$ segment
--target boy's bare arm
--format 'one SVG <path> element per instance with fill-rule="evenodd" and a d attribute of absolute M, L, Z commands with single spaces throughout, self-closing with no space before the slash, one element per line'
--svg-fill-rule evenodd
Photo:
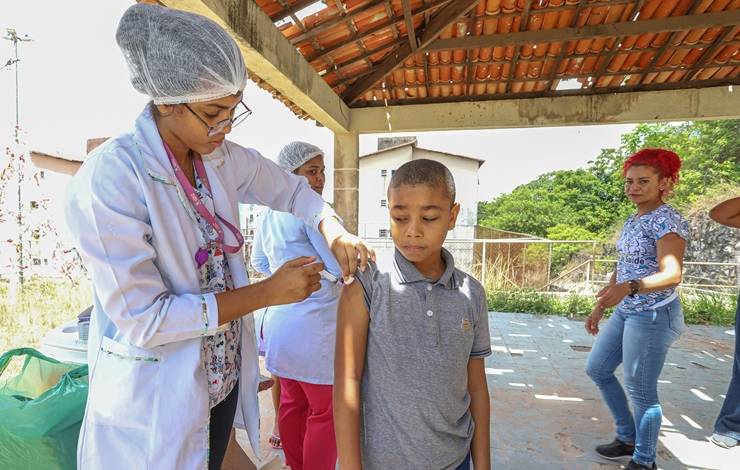
<path fill-rule="evenodd" d="M 468 366 L 468 390 L 471 397 L 470 411 L 475 425 L 473 438 L 471 446 L 471 451 L 473 463 L 473 467 L 477 470 L 490 470 L 491 466 L 490 457 L 490 407 L 489 394 L 486 380 L 485 371 L 484 359 L 481 358 L 469 359 Z"/>
<path fill-rule="evenodd" d="M 334 393 L 333 398 L 335 431 L 340 469 L 345 470 L 361 470 L 360 429 L 360 386 L 364 368 L 369 320 L 369 315 L 364 301 L 362 287 L 356 282 L 344 287 L 340 298 L 337 316 Z"/>

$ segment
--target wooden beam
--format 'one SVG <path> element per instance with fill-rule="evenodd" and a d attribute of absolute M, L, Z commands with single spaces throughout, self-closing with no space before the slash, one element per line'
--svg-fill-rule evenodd
<path fill-rule="evenodd" d="M 385 21 L 378 25 L 363 32 L 357 39 L 362 40 L 375 34 L 403 20 L 403 15 L 399 16 L 396 16 Z M 306 58 L 308 62 L 314 62 L 320 59 L 325 55 L 341 49 L 353 43 L 356 39 L 351 39 L 351 40 L 328 47 L 322 51 L 314 54 Z M 428 11 L 449 3 L 452 0 L 436 0 L 418 8 L 412 12 L 413 16 L 424 13 Z"/>
<path fill-rule="evenodd" d="M 557 71 L 561 62 L 564 59 L 567 48 L 567 41 L 561 42 L 561 47 L 556 58 L 552 69 L 549 75 L 546 80 L 547 84 L 544 92 L 549 91 L 557 75 Z M 576 26 L 581 11 L 586 5 L 586 0 L 580 0 L 578 4 L 574 15 L 571 21 L 571 28 Z M 510 74 L 512 73 L 510 70 Z"/>
<path fill-rule="evenodd" d="M 691 69 L 683 78 L 682 81 L 687 82 L 703 68 L 705 67 L 709 60 L 714 58 L 714 55 L 718 52 L 719 48 L 725 46 L 725 40 L 732 31 L 736 31 L 737 26 L 728 26 L 714 42 L 709 49 L 704 52 L 700 58 Z M 740 12 L 740 10 L 736 10 L 734 11 Z"/>
<path fill-rule="evenodd" d="M 176 8 L 203 15 L 219 24 L 234 38 L 242 53 L 249 72 L 263 80 L 284 97 L 326 127 L 335 132 L 347 132 L 349 125 L 349 109 L 346 105 L 275 26 L 271 20 L 254 0 L 161 0 L 167 7 Z"/>
<path fill-rule="evenodd" d="M 585 26 L 578 28 L 566 28 L 498 34 L 485 36 L 469 36 L 461 38 L 437 39 L 425 47 L 424 51 L 435 51 L 457 49 L 469 49 L 479 47 L 495 47 L 526 44 L 531 43 L 546 43 L 631 35 L 639 35 L 647 33 L 654 33 L 712 27 L 733 26 L 740 24 L 740 9 L 695 15 L 689 15 L 637 21 Z"/>
<path fill-rule="evenodd" d="M 411 11 L 409 0 L 402 0 L 401 2 L 409 41 L 412 51 L 412 52 L 416 52 L 418 46 L 413 24 L 413 17 Z"/>
<path fill-rule="evenodd" d="M 517 99 L 508 99 L 449 102 L 434 102 L 435 98 L 419 100 L 424 104 L 397 105 L 393 104 L 353 108 L 351 112 L 352 131 L 363 134 L 374 133 L 540 127 L 695 120 L 708 119 L 736 119 L 740 117 L 740 93 L 736 87 L 719 86 L 717 79 L 695 83 L 699 88 L 691 88 L 685 83 L 682 89 L 665 90 L 667 84 L 649 86 L 650 91 L 606 90 L 597 92 L 593 90 L 572 90 L 559 92 L 553 97 L 536 97 L 537 92 L 517 94 Z M 450 96 L 439 99 L 449 100 Z M 740 79 L 733 79 L 737 84 Z"/>
<path fill-rule="evenodd" d="M 316 25 L 309 30 L 296 36 L 289 38 L 290 42 L 296 45 L 315 36 L 316 36 L 325 31 L 344 22 L 348 19 L 352 20 L 356 17 L 380 5 L 385 3 L 385 0 L 376 0 L 360 8 L 353 10 L 346 15 L 339 14 L 332 17 L 323 22 Z"/>
<path fill-rule="evenodd" d="M 613 50 L 604 48 L 601 52 L 595 53 L 593 52 L 575 53 L 568 55 L 568 59 L 585 58 L 597 58 L 606 57 L 612 54 Z M 678 49 L 706 49 L 709 44 L 698 43 L 694 44 L 681 44 L 675 47 Z M 493 59 L 493 58 L 486 61 L 479 61 L 478 64 L 489 64 L 508 63 L 511 61 L 505 58 L 501 59 Z M 649 47 L 638 50 L 641 52 L 650 52 L 657 51 L 661 46 Z M 740 39 L 735 40 L 727 40 L 722 43 L 725 45 L 740 45 Z M 422 70 L 423 66 L 415 66 L 411 67 L 406 67 L 404 68 L 415 70 Z M 449 67 L 450 64 L 439 64 L 433 67 Z M 537 81 L 547 80 L 548 78 L 538 77 Z M 628 53 L 635 52 L 634 50 L 624 50 L 623 52 Z M 622 71 L 622 73 L 629 74 L 629 71 Z M 591 74 L 593 77 L 594 73 Z"/>
<path fill-rule="evenodd" d="M 360 80 L 349 89 L 343 96 L 346 103 L 352 103 L 383 79 L 390 73 L 404 63 L 414 52 L 409 44 L 403 44 L 396 52 L 387 57 L 379 64 L 371 75 Z M 439 10 L 429 23 L 420 36 L 419 48 L 423 48 L 437 38 L 444 29 L 448 27 L 461 16 L 467 13 L 477 4 L 479 0 L 456 0 Z"/>
<path fill-rule="evenodd" d="M 511 64 L 509 76 L 505 86 L 505 90 L 508 94 L 510 87 L 512 80 L 515 76 L 516 67 L 520 54 L 521 46 L 515 47 L 515 52 L 512 59 Z M 527 0 L 525 4 L 524 9 L 522 13 L 522 19 L 520 25 L 520 31 L 527 31 L 528 27 L 527 26 L 530 10 L 532 4 L 532 0 Z"/>
<path fill-rule="evenodd" d="M 291 6 L 285 8 L 279 12 L 269 16 L 273 22 L 276 22 L 293 15 L 297 12 L 313 4 L 318 2 L 320 0 L 300 0 Z M 167 0 L 163 0 L 163 3 L 167 4 Z"/>
<path fill-rule="evenodd" d="M 657 61 L 664 53 L 668 47 L 677 46 L 676 40 L 680 32 L 677 31 L 672 33 L 663 46 L 660 47 L 653 56 L 647 66 L 642 69 L 645 71 L 639 72 L 643 75 L 640 78 L 640 84 L 643 84 L 647 76 L 655 71 Z M 697 9 L 701 4 L 703 0 L 693 0 L 692 4 L 688 13 L 686 14 L 691 15 L 695 14 Z"/>
<path fill-rule="evenodd" d="M 364 61 L 371 56 L 388 49 L 397 47 L 408 41 L 404 38 L 400 38 L 397 40 L 367 51 L 360 55 L 343 62 L 336 62 L 337 70 L 341 70 L 345 68 L 349 65 L 357 62 Z"/>
<path fill-rule="evenodd" d="M 611 49 L 606 58 L 601 64 L 599 68 L 594 75 L 592 87 L 596 87 L 599 80 L 607 71 L 608 66 L 616 55 L 621 49 L 620 45 L 626 38 L 626 36 L 620 36 L 615 38 Z M 635 9 L 630 13 L 628 21 L 634 21 L 645 3 L 645 0 L 639 0 L 636 4 Z M 697 3 L 701 0 L 695 0 Z"/>

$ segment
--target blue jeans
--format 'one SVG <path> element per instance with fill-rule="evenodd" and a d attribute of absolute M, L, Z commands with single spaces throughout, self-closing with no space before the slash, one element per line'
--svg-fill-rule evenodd
<path fill-rule="evenodd" d="M 740 295 L 736 311 L 735 326 L 735 345 L 734 362 L 732 376 L 725 399 L 719 415 L 715 424 L 715 432 L 719 434 L 740 440 L 740 358 L 738 355 L 740 352 Z"/>
<path fill-rule="evenodd" d="M 669 304 L 655 309 L 638 312 L 625 312 L 617 308 L 597 337 L 587 361 L 586 372 L 599 388 L 616 422 L 617 438 L 622 442 L 635 444 L 634 461 L 640 464 L 649 466 L 655 461 L 657 441 L 662 419 L 662 409 L 658 398 L 657 384 L 669 347 L 685 329 L 683 314 L 679 298 Z M 624 383 L 632 403 L 634 415 L 630 412 L 624 390 L 613 373 L 620 363 L 623 363 Z"/>

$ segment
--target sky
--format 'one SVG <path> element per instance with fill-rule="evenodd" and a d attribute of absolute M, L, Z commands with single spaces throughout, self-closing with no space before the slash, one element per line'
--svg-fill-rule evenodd
<path fill-rule="evenodd" d="M 26 33 L 33 41 L 20 44 L 20 120 L 23 141 L 28 149 L 83 157 L 87 138 L 114 136 L 129 130 L 148 99 L 134 90 L 128 81 L 128 70 L 115 41 L 115 31 L 120 17 L 133 0 L 78 0 L 71 2 L 25 0 L 21 2 L 0 1 L 0 34 L 5 35 L 6 28 L 15 28 L 22 37 Z M 618 146 L 622 134 L 632 129 L 633 125 L 588 126 L 415 133 L 421 147 L 480 158 L 486 160 L 480 171 L 479 200 L 489 200 L 550 171 L 579 168 L 597 156 L 601 149 Z M 293 140 L 312 142 L 327 151 L 327 167 L 331 169 L 333 139 L 332 132 L 312 121 L 300 120 L 279 102 L 250 82 L 245 91 L 245 101 L 253 111 L 253 115 L 231 133 L 230 139 L 242 145 L 255 148 L 269 158 L 274 158 L 282 146 Z M 15 76 L 12 66 L 0 70 L 0 143 L 4 147 L 11 143 L 15 118 Z M 376 151 L 378 135 L 369 134 L 360 136 L 360 154 Z M 0 43 L 0 67 L 13 57 L 12 43 L 3 39 Z M 324 195 L 331 200 L 332 188 L 330 177 Z M 387 136 L 410 134 L 383 134 Z"/>

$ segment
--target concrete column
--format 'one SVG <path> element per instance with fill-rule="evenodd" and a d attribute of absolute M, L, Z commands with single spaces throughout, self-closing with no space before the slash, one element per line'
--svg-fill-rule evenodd
<path fill-rule="evenodd" d="M 359 196 L 359 137 L 357 133 L 335 133 L 334 140 L 334 208 L 342 219 L 347 230 L 354 234 L 358 234 Z"/>

